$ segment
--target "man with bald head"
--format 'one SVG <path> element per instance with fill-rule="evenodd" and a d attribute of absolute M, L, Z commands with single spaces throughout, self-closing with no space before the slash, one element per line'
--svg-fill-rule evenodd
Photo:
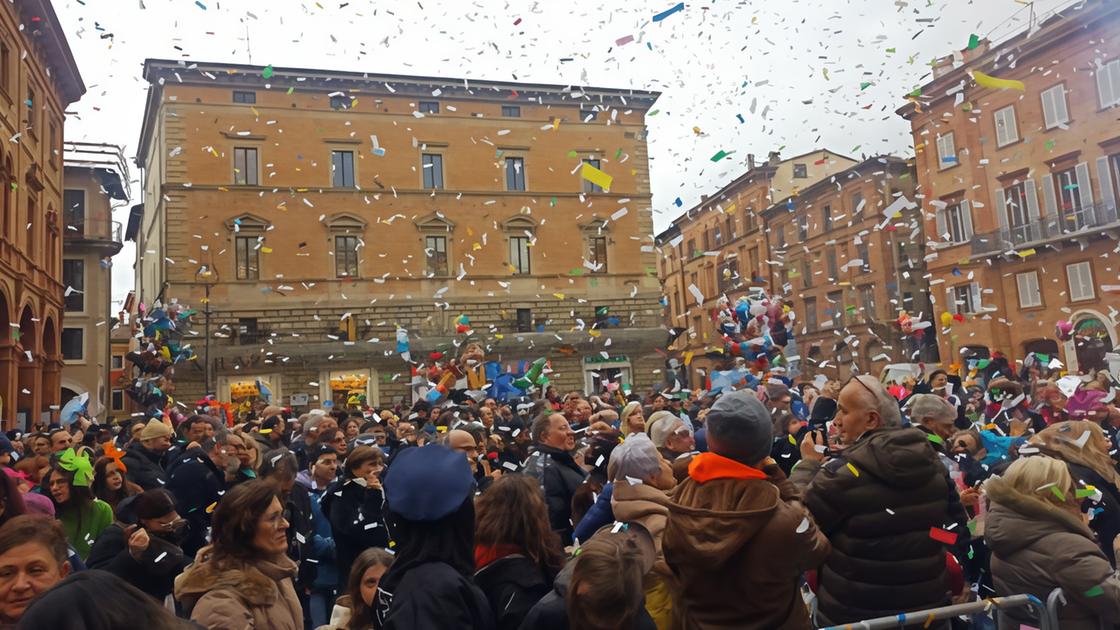
<path fill-rule="evenodd" d="M 835 419 L 843 450 L 827 461 L 821 432 L 808 433 L 801 445 L 802 461 L 794 468 L 791 479 L 805 490 L 805 504 L 832 545 L 833 551 L 818 573 L 819 613 L 830 626 L 949 604 L 944 546 L 967 538 L 966 517 L 955 487 L 925 434 L 916 428 L 903 428 L 898 404 L 874 377 L 865 375 L 851 378 L 840 391 Z"/>

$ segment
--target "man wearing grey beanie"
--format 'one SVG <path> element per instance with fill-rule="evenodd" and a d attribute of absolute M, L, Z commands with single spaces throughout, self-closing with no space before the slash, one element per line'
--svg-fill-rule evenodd
<path fill-rule="evenodd" d="M 752 391 L 726 393 L 713 405 L 707 416 L 707 438 L 710 451 L 696 456 L 689 465 L 688 476 L 670 495 L 669 515 L 662 542 L 665 560 L 679 580 L 680 594 L 674 601 L 688 627 L 717 627 L 807 629 L 812 627 L 798 587 L 799 575 L 822 564 L 831 549 L 828 540 L 818 530 L 795 489 L 769 455 L 772 442 L 772 425 L 770 414 Z"/>

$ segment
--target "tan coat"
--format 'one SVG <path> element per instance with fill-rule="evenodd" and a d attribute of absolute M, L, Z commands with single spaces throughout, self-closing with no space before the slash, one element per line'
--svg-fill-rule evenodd
<path fill-rule="evenodd" d="M 1120 623 L 1120 581 L 1096 541 L 1094 535 L 1077 514 L 1065 511 L 1043 500 L 1017 492 L 997 477 L 984 485 L 992 506 L 987 516 L 985 535 L 991 554 L 991 570 L 997 594 L 1001 596 L 1023 593 L 1031 594 L 1044 601 L 1053 589 L 1062 588 L 1068 603 L 1060 608 L 1059 625 L 1062 630 L 1098 630 L 1098 618 L 1104 619 L 1109 625 Z M 1036 624 L 1026 617 L 1014 618 L 1015 610 L 1001 616 L 1000 630 Z"/>
<path fill-rule="evenodd" d="M 293 582 L 297 572 L 297 565 L 285 556 L 256 562 L 252 564 L 230 559 L 215 563 L 209 546 L 200 550 L 196 561 L 175 581 L 175 594 L 191 620 L 210 630 L 303 630 L 303 614 Z"/>
<path fill-rule="evenodd" d="M 612 496 L 612 511 L 616 520 L 639 523 L 649 531 L 654 541 L 656 556 L 654 568 L 645 578 L 645 607 L 659 630 L 667 630 L 674 627 L 671 593 L 675 583 L 672 573 L 665 561 L 662 549 L 662 537 L 669 515 L 669 497 L 665 492 L 645 484 L 630 484 L 627 480 L 615 481 Z"/>

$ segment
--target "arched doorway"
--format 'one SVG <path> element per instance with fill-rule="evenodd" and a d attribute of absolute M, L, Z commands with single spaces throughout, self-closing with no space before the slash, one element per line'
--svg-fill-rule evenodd
<path fill-rule="evenodd" d="M 41 364 L 42 368 L 42 397 L 40 403 L 42 410 L 48 410 L 60 404 L 59 396 L 60 392 L 63 362 L 59 349 L 59 333 L 53 317 L 48 317 L 43 327 Z"/>
<path fill-rule="evenodd" d="M 0 290 L 0 420 L 3 424 L 3 428 L 9 428 L 11 420 L 15 417 L 13 409 L 15 408 L 14 401 L 15 392 L 11 386 L 13 382 L 14 357 L 13 352 L 15 341 L 14 329 L 10 325 L 10 311 L 8 299 L 4 292 Z"/>
<path fill-rule="evenodd" d="M 1037 359 L 1045 365 L 1051 360 L 1059 357 L 1059 345 L 1054 339 L 1035 339 L 1024 343 L 1024 356 L 1035 354 Z"/>
<path fill-rule="evenodd" d="M 1093 370 L 1102 369 L 1107 367 L 1105 356 L 1115 345 L 1109 329 L 1100 318 L 1093 316 L 1086 316 L 1077 320 L 1074 325 L 1073 340 L 1077 360 L 1078 370 L 1087 373 Z"/>
<path fill-rule="evenodd" d="M 30 305 L 26 305 L 21 312 L 19 328 L 19 337 L 16 349 L 17 355 L 15 359 L 18 365 L 18 378 L 16 400 L 17 427 L 26 431 L 39 420 L 39 407 L 41 399 L 41 377 L 38 339 L 36 322 Z"/>

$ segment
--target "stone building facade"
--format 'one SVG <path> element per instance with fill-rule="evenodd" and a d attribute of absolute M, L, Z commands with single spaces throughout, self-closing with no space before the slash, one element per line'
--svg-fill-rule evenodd
<path fill-rule="evenodd" d="M 1120 4 L 1093 0 L 1042 20 L 995 47 L 985 41 L 937 61 L 932 78 L 898 113 L 912 123 L 919 191 L 929 242 L 930 292 L 936 311 L 961 316 L 940 339 L 941 356 L 953 364 L 999 351 L 1016 360 L 1033 351 L 1059 360 L 1070 370 L 1101 368 L 1120 359 L 1113 351 L 1120 342 L 1120 222 L 1116 200 L 1120 190 L 1120 127 L 1116 123 L 1120 91 Z M 1055 326 L 1058 321 L 1072 322 L 1076 334 L 1067 341 L 1056 339 Z M 991 84 L 985 77 L 1021 82 L 1020 89 Z"/>
<path fill-rule="evenodd" d="M 281 401 L 301 408 L 357 390 L 377 405 L 410 398 L 411 368 L 437 353 L 454 356 L 470 330 L 487 347 L 487 358 L 512 368 L 545 355 L 551 360 L 552 381 L 564 389 L 600 389 L 601 380 L 642 389 L 661 379 L 662 360 L 655 350 L 665 342 L 653 239 L 644 115 L 658 94 L 637 91 L 149 60 L 144 73 L 150 85 L 138 159 L 144 174 L 144 213 L 138 222 L 137 305 L 177 299 L 194 307 L 196 362 L 176 369 L 175 381 L 180 400 L 211 391 L 223 400 L 251 394 L 258 379 Z M 407 330 L 412 366 L 397 354 L 397 329 Z"/>
<path fill-rule="evenodd" d="M 4 429 L 24 428 L 49 419 L 59 402 L 63 364 L 60 335 L 63 322 L 62 246 L 64 225 L 61 217 L 63 181 L 63 111 L 86 91 L 56 14 L 48 0 L 18 0 L 0 5 L 0 133 L 7 140 L 0 149 L 0 305 L 0 422 Z"/>

